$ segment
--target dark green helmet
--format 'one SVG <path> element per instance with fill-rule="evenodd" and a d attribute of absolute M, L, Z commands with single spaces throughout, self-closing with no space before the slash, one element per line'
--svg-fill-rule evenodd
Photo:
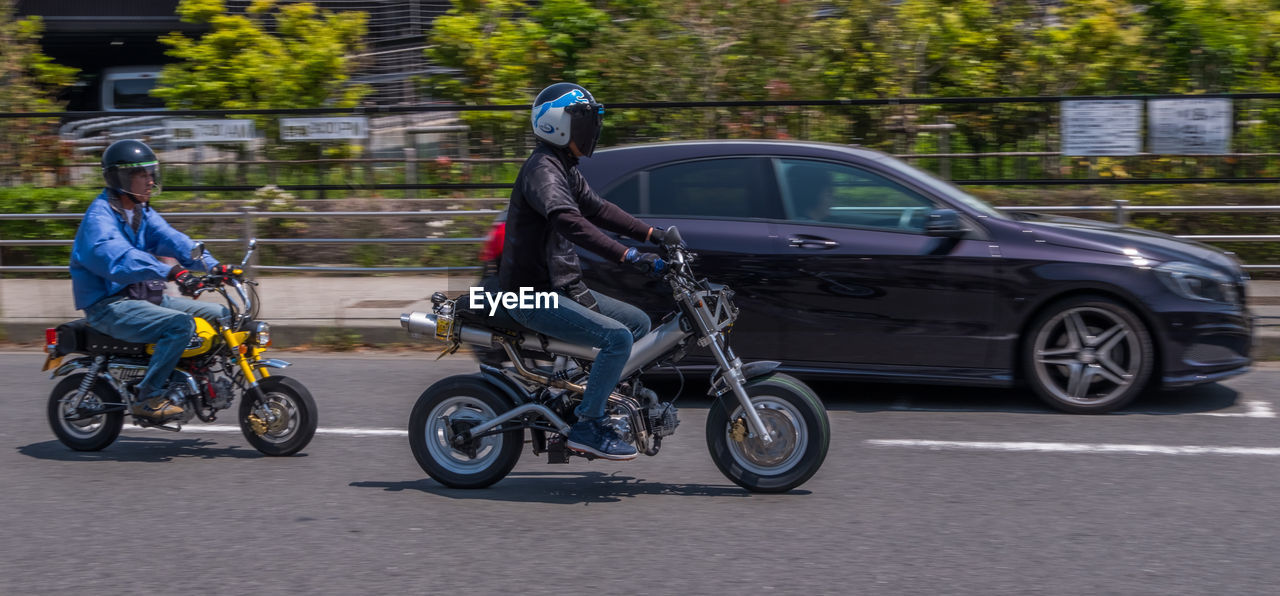
<path fill-rule="evenodd" d="M 103 176 L 107 187 L 116 192 L 125 195 L 135 195 L 129 189 L 129 181 L 132 176 L 145 173 L 151 177 L 153 188 L 151 195 L 160 193 L 160 176 L 158 160 L 151 148 L 141 141 L 133 139 L 125 139 L 114 142 L 105 149 L 102 159 Z"/>

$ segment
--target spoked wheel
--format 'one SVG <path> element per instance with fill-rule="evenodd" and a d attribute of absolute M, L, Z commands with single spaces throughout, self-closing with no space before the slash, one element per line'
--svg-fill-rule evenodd
<path fill-rule="evenodd" d="M 744 410 L 733 394 L 729 392 L 714 401 L 708 413 L 706 435 L 711 456 L 722 473 L 736 484 L 754 492 L 784 492 L 803 484 L 821 467 L 827 453 L 830 436 L 829 420 L 821 402 L 807 385 L 787 375 L 776 373 L 748 383 L 746 392 L 773 440 L 769 444 L 752 435 Z"/>
<path fill-rule="evenodd" d="M 253 391 L 246 391 L 239 406 L 239 417 L 242 433 L 251 445 L 265 455 L 274 456 L 287 456 L 295 454 L 305 448 L 314 435 L 318 424 L 316 405 L 308 390 L 299 381 L 283 376 L 272 376 L 259 380 L 259 386 L 264 397 L 261 403 Z"/>
<path fill-rule="evenodd" d="M 66 377 L 56 385 L 49 399 L 47 410 L 50 426 L 61 443 L 72 449 L 79 451 L 98 451 L 113 443 L 121 431 L 123 424 L 123 404 L 116 394 L 105 381 L 96 380 L 77 408 L 73 406 L 74 398 L 86 374 L 78 373 Z"/>
<path fill-rule="evenodd" d="M 507 398 L 481 382 L 466 382 L 444 379 L 425 391 L 413 408 L 408 431 L 411 449 L 420 466 L 432 478 L 444 485 L 455 488 L 484 488 L 504 478 L 517 464 L 523 445 L 523 429 L 518 429 L 475 439 L 457 446 L 451 440 L 456 434 L 496 417 L 512 407 Z"/>
<path fill-rule="evenodd" d="M 1147 384 L 1154 368 L 1154 349 L 1148 329 L 1131 310 L 1115 301 L 1101 297 L 1072 297 L 1054 304 L 1032 323 L 1024 349 L 1023 362 L 1029 383 L 1039 396 L 1055 408 L 1071 413 L 1102 413 L 1122 408 L 1133 400 Z"/>

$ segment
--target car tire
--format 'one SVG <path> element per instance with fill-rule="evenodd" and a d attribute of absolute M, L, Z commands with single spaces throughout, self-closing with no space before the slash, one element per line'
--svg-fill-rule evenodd
<path fill-rule="evenodd" d="M 1036 394 L 1051 406 L 1064 412 L 1084 414 L 1099 414 L 1125 407 L 1146 387 L 1155 369 L 1155 350 L 1148 327 L 1130 308 L 1113 299 L 1100 296 L 1073 296 L 1052 303 L 1038 315 L 1027 329 L 1022 350 L 1022 367 L 1027 381 Z"/>

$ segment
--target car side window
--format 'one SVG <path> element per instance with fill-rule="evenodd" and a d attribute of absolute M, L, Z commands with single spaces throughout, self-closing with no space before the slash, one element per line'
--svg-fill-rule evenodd
<path fill-rule="evenodd" d="M 601 197 L 629 213 L 635 215 L 640 213 L 639 201 L 640 175 L 633 174 L 606 191 Z"/>
<path fill-rule="evenodd" d="M 762 158 L 746 157 L 696 160 L 658 167 L 648 172 L 648 197 L 642 197 L 642 210 L 647 216 L 697 216 L 730 219 L 781 217 L 782 210 L 776 194 L 771 172 Z M 648 199 L 646 208 L 644 198 Z"/>
<path fill-rule="evenodd" d="M 849 225 L 863 227 L 923 232 L 928 213 L 934 206 L 929 199 L 904 186 L 873 172 L 845 164 L 799 159 L 777 159 L 775 164 L 788 220 Z"/>

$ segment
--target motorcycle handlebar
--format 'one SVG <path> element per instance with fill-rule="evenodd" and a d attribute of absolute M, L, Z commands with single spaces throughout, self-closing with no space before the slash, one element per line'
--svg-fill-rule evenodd
<path fill-rule="evenodd" d="M 683 247 L 683 241 L 676 226 L 672 225 L 665 230 L 664 245 L 669 249 L 677 247 Z"/>

